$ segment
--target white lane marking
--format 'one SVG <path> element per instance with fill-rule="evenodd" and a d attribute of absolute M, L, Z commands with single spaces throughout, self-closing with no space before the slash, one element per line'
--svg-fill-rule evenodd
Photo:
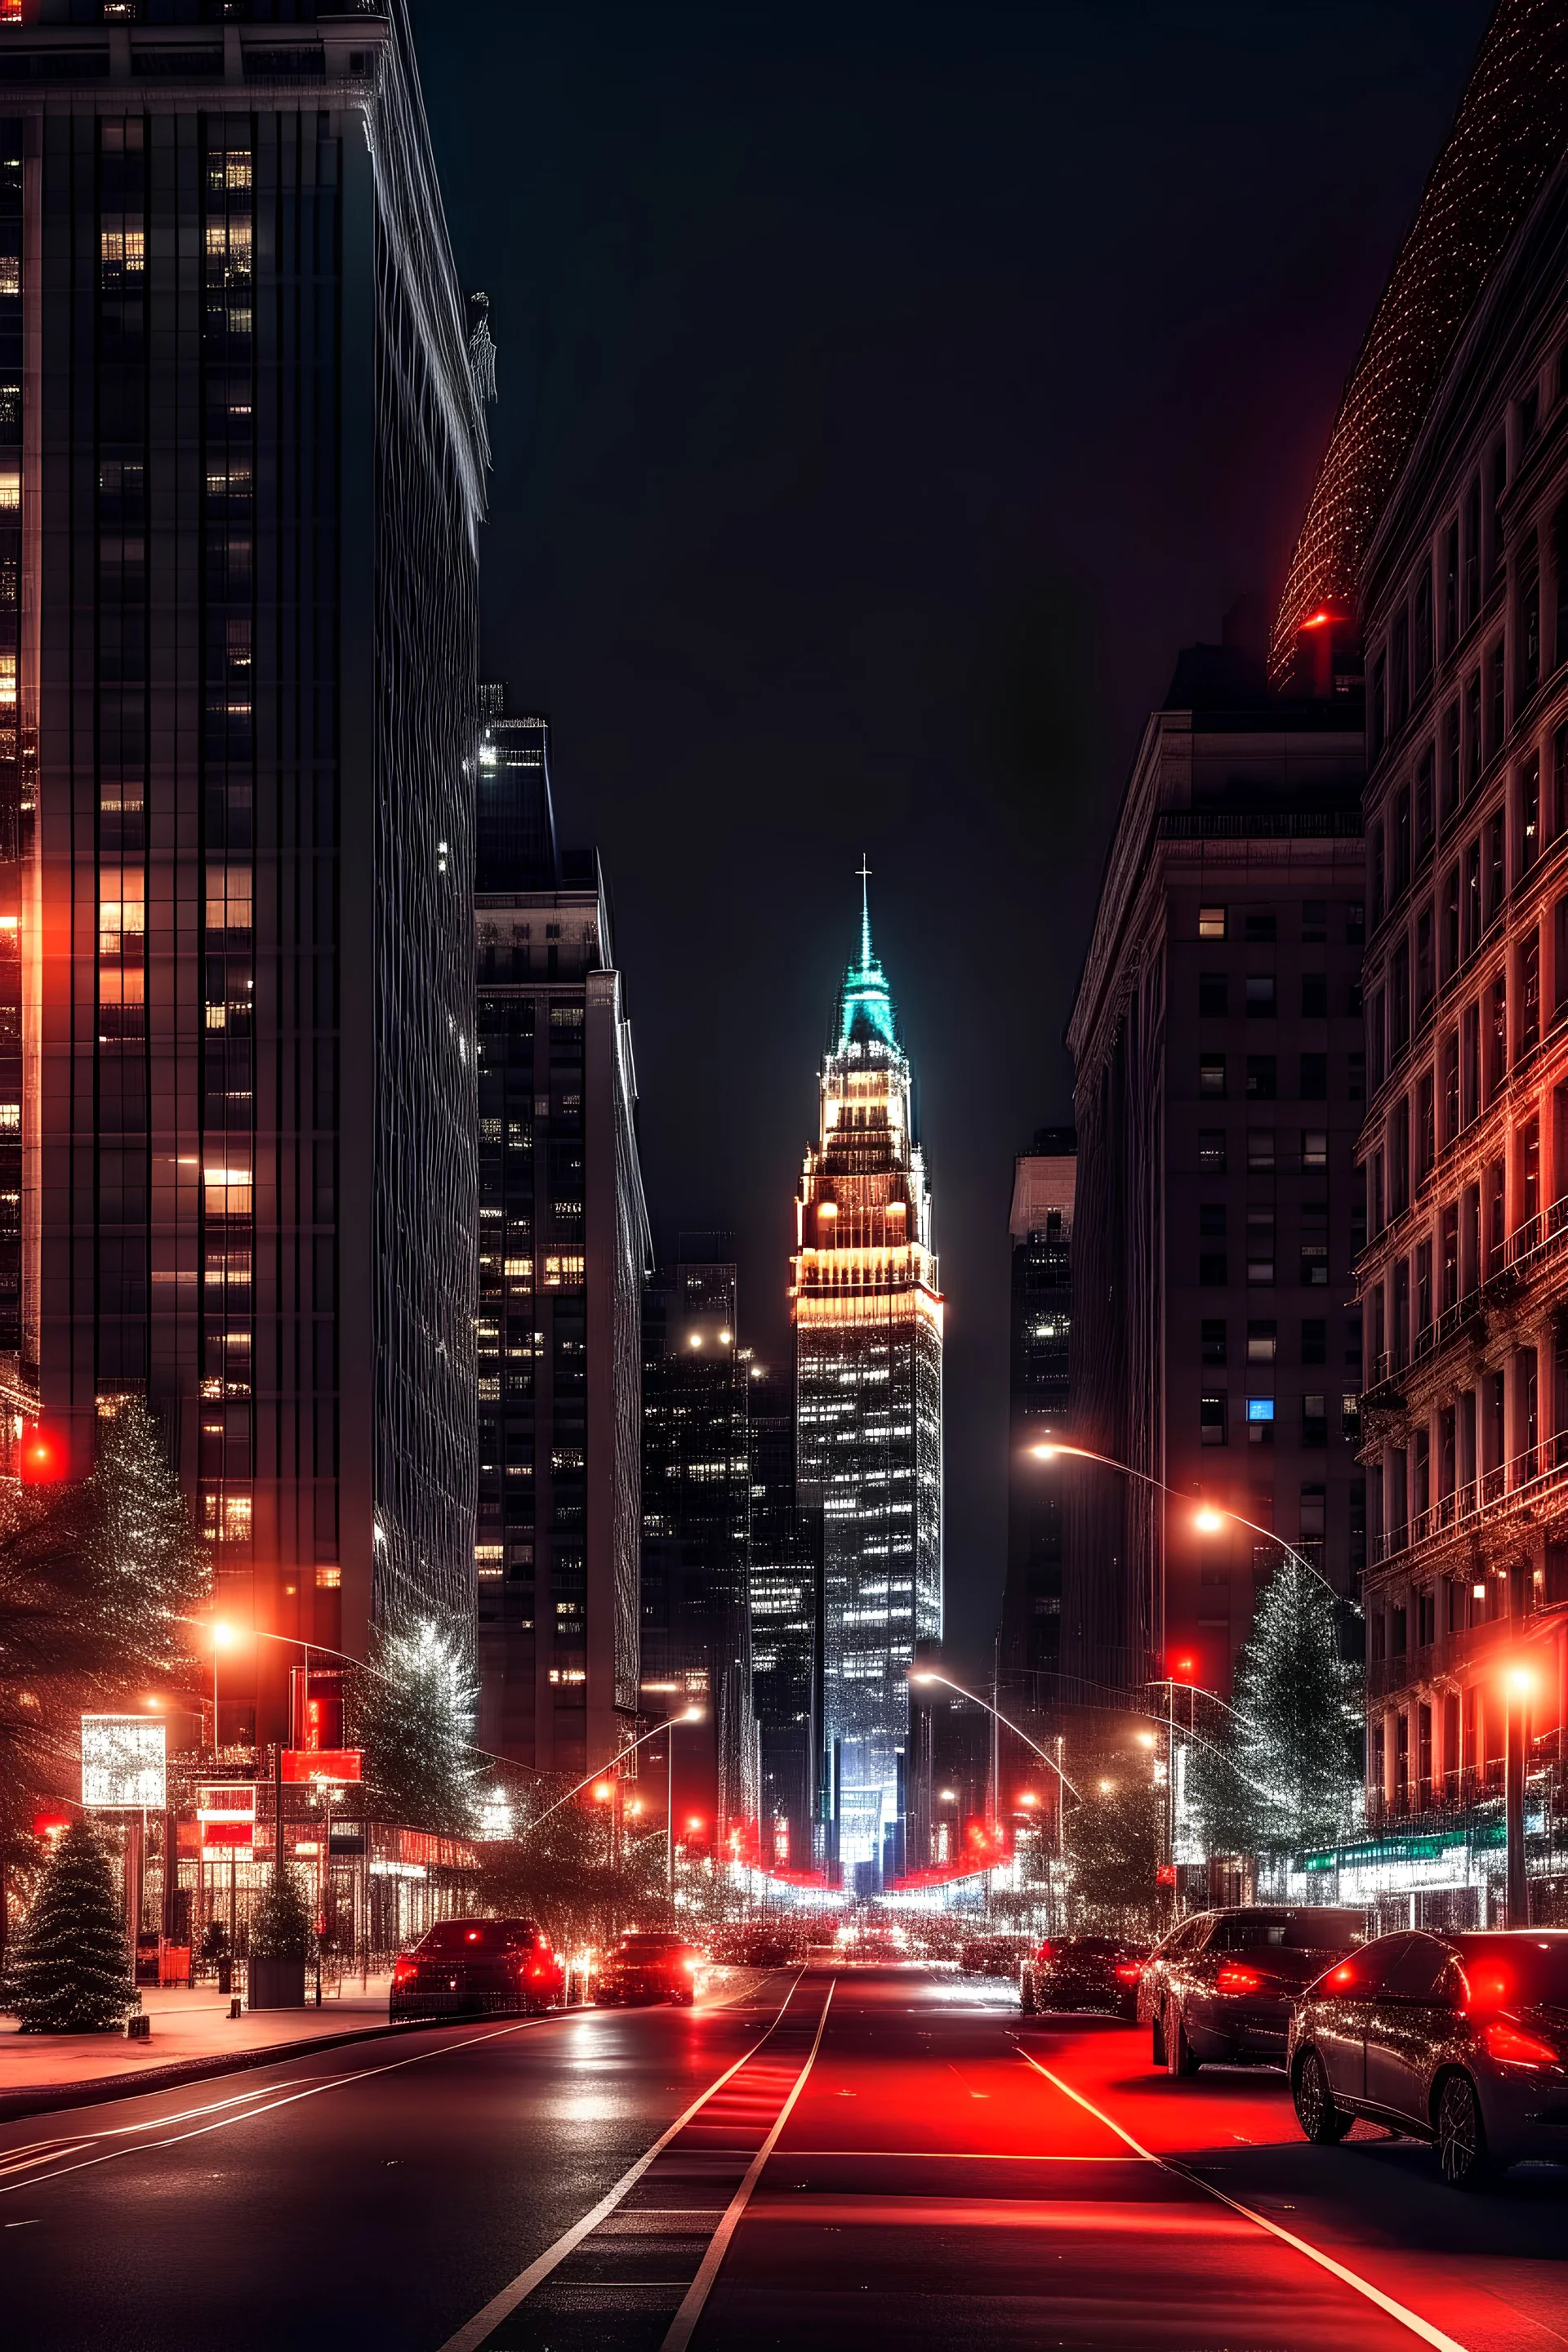
<path fill-rule="evenodd" d="M 821 2045 L 837 1979 L 830 1983 L 810 2053 L 772 2127 L 735 2193 L 704 2255 L 702 2263 L 663 2340 L 660 2352 L 685 2352 L 731 2240 L 763 2171 L 804 2088 Z"/>
<path fill-rule="evenodd" d="M 1138 2155 L 1200 2189 L 1331 2274 L 1439 2352 L 1468 2352 L 1468 2347 L 1330 2255 L 1216 2187 L 1200 2175 L 1141 2146 L 1125 2129 L 1071 2086 L 1019 2047 L 1018 2055 L 1048 2082 L 1107 2127 Z"/>
<path fill-rule="evenodd" d="M 703 2092 L 626 2171 L 605 2196 L 439 2347 L 439 2352 L 475 2352 L 489 2336 L 618 2205 L 659 2154 L 763 2046 L 783 2017 L 804 1973 L 801 1969 L 780 2009 L 755 2044 Z M 744 2151 L 708 2150 L 708 2154 L 740 2153 Z"/>
<path fill-rule="evenodd" d="M 141 2147 L 118 2147 L 24 2180 L 0 2183 L 0 2196 L 25 2187 L 32 2189 L 70 2174 L 154 2148 L 171 2147 L 314 2096 L 346 2088 L 372 2078 L 513 2033 L 532 2029 L 557 2021 L 547 2016 L 529 2019 L 455 2042 L 446 2041 L 437 2047 L 380 2066 L 361 2069 L 349 2075 L 330 2077 L 268 2100 L 264 2105 L 246 2105 L 241 2112 L 219 2116 L 217 2120 L 166 2138 L 142 2142 Z M 146 2125 L 119 2127 L 125 2132 L 154 2129 L 183 2117 L 159 2118 Z M 186 2113 L 207 2114 L 212 2109 L 195 2109 Z M 227 2100 L 216 2104 L 226 2106 L 237 2103 Z M 119 2137 L 119 2131 L 100 2135 Z"/>

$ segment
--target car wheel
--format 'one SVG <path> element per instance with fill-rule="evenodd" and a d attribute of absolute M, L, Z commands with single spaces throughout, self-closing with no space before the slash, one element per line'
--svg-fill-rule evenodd
<path fill-rule="evenodd" d="M 1321 2054 L 1310 2047 L 1296 2065 L 1292 2087 L 1295 2111 L 1305 2137 L 1315 2145 L 1334 2145 L 1342 2139 L 1351 2127 L 1352 2117 L 1334 2104 Z"/>
<path fill-rule="evenodd" d="M 1163 2035 L 1167 2072 L 1173 2076 L 1185 2078 L 1194 2075 L 1198 2070 L 1198 2062 L 1194 2055 L 1182 2014 L 1177 2003 L 1173 2000 L 1168 2005 Z"/>
<path fill-rule="evenodd" d="M 1479 2099 L 1475 2085 L 1467 2074 L 1454 2072 L 1444 2080 L 1439 2096 L 1437 2114 L 1437 2139 L 1440 2167 L 1444 2182 L 1455 2189 L 1474 2189 L 1485 2185 L 1490 2169 Z"/>
<path fill-rule="evenodd" d="M 1162 2069 L 1166 2065 L 1166 2055 L 1163 2012 L 1156 2009 L 1152 2018 L 1152 2063 L 1155 2068 Z"/>

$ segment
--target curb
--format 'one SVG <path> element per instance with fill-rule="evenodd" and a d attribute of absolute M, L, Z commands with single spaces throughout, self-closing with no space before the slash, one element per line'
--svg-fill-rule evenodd
<path fill-rule="evenodd" d="M 306 2037 L 286 2043 L 174 2062 L 132 2073 L 60 2084 L 45 2084 L 13 2092 L 0 2091 L 0 2125 L 36 2115 L 124 2099 L 180 2085 L 265 2066 L 367 2041 L 404 2036 L 474 2021 L 473 2018 L 402 2021 Z"/>

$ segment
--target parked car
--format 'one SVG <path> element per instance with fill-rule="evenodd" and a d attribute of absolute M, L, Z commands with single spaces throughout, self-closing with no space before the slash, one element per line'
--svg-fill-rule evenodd
<path fill-rule="evenodd" d="M 1146 1948 L 1112 1938 L 1089 1936 L 1042 1942 L 1020 1969 L 1020 2005 L 1024 2014 L 1037 2014 L 1046 2011 L 1087 2010 L 1114 2013 L 1131 2021 L 1136 2017 L 1139 1986 L 1148 1955 Z"/>
<path fill-rule="evenodd" d="M 1295 2003 L 1289 2042 L 1289 2074 L 1298 2120 L 1309 2140 L 1328 2145 L 1342 2139 L 1358 2114 L 1436 2146 L 1443 2179 L 1458 2188 L 1479 2187 L 1512 2161 L 1544 2158 L 1568 2161 L 1568 1929 L 1399 1934 L 1382 1937 L 1328 1969 Z"/>
<path fill-rule="evenodd" d="M 1152 1954 L 1138 1988 L 1137 2015 L 1152 2026 L 1152 2062 L 1176 2075 L 1190 2075 L 1205 2062 L 1285 2064 L 1293 2001 L 1310 1981 L 1366 1942 L 1364 1915 L 1360 1909 L 1250 1906 L 1199 1914 L 1182 1923 Z"/>
<path fill-rule="evenodd" d="M 965 1938 L 959 1949 L 959 1968 L 963 1974 L 1010 1979 L 1016 1974 L 1031 1950 L 1031 1939 L 1019 1934 L 999 1933 Z"/>
<path fill-rule="evenodd" d="M 532 2013 L 561 2001 L 564 1991 L 565 1969 L 535 1922 L 525 1918 L 458 1918 L 437 1923 L 411 1950 L 396 1958 L 388 2003 L 391 2020 L 465 2015 Z"/>
<path fill-rule="evenodd" d="M 663 2001 L 690 2007 L 695 2000 L 696 1978 L 704 1955 L 684 1938 L 671 1933 L 629 1932 L 622 1936 L 599 1962 L 594 1976 L 593 1997 L 598 2006 Z"/>

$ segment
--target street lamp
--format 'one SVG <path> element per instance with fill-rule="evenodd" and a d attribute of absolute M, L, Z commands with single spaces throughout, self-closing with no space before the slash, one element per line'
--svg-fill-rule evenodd
<path fill-rule="evenodd" d="M 1078 1800 L 1081 1794 L 1068 1777 L 1058 1760 L 1039 1746 L 1014 1722 L 991 1703 L 941 1672 L 928 1667 L 910 1669 L 909 1679 L 918 1684 L 939 1683 L 985 1709 L 997 1724 L 1008 1729 L 1056 1772 L 1062 1786 Z M 944 1799 L 952 1792 L 942 1791 Z"/>
<path fill-rule="evenodd" d="M 1533 1668 L 1520 1660 L 1510 1664 L 1505 1673 L 1505 1883 L 1506 1925 L 1510 1930 L 1529 1927 L 1529 1903 L 1525 1841 L 1524 1804 L 1528 1744 L 1528 1705 L 1536 1679 Z"/>
<path fill-rule="evenodd" d="M 1246 1528 L 1279 1547 L 1296 1566 L 1316 1578 L 1334 1597 L 1360 1613 L 1359 1605 L 1340 1593 L 1326 1575 L 1274 1530 L 1250 1520 L 1236 1511 L 1204 1503 L 1194 1512 L 1192 1524 L 1196 1531 L 1209 1536 L 1222 1532 L 1227 1521 Z M 1079 1459 L 1115 1470 L 1152 1489 L 1184 1503 L 1191 1500 L 1163 1481 L 1118 1459 L 1086 1448 L 1049 1440 L 1029 1449 L 1036 1458 L 1046 1462 L 1063 1456 Z"/>

